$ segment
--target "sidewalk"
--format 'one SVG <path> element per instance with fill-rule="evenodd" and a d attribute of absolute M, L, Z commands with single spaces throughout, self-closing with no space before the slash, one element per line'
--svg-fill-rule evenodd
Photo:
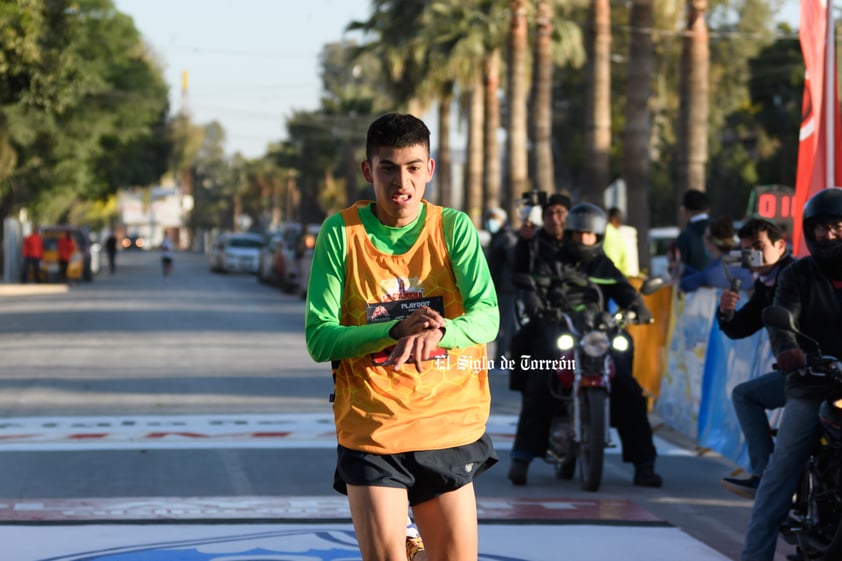
<path fill-rule="evenodd" d="M 53 294 L 68 292 L 68 286 L 64 284 L 34 283 L 30 284 L 4 284 L 0 283 L 0 297 L 5 296 L 33 295 L 38 294 Z"/>

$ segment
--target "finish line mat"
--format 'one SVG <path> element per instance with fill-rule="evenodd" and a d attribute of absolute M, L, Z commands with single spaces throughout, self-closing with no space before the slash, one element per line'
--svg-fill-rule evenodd
<path fill-rule="evenodd" d="M 101 525 L 35 527 L 29 526 L 0 526 L 1 557 L 6 561 L 316 561 L 359 561 L 360 557 L 351 525 L 338 523 L 311 524 L 240 525 Z M 667 527 L 641 527 L 529 525 L 481 525 L 479 529 L 479 561 L 549 561 L 560 559 L 583 561 L 604 561 L 612 559 L 628 561 L 729 561 L 725 557 L 675 528 Z"/>
<path fill-rule="evenodd" d="M 230 524 L 251 523 L 330 522 L 351 522 L 347 498 L 339 496 L 301 496 L 297 497 L 237 496 L 233 497 L 139 497 L 125 498 L 0 500 L 0 524 L 61 524 L 122 523 L 213 523 L 222 522 Z M 664 526 L 669 525 L 630 501 L 618 499 L 493 498 L 479 497 L 478 502 L 478 518 L 482 523 L 533 524 L 573 524 L 577 523 Z"/>

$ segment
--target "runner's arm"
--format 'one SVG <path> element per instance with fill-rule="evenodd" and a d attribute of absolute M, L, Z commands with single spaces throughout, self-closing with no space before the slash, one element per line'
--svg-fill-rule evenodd
<path fill-rule="evenodd" d="M 308 352 L 315 361 L 320 362 L 357 357 L 381 350 L 396 342 L 387 333 L 398 321 L 393 321 L 356 326 L 344 326 L 340 324 L 347 248 L 344 221 L 340 213 L 326 219 L 317 237 L 307 292 L 305 320 L 305 333 Z"/>

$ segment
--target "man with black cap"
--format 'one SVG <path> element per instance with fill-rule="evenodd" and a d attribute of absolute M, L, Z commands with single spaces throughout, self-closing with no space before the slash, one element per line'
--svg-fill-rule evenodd
<path fill-rule="evenodd" d="M 535 261 L 540 256 L 543 261 L 556 262 L 561 251 L 565 217 L 566 219 L 571 203 L 570 198 L 566 195 L 557 193 L 550 196 L 543 205 L 541 216 L 543 223 L 538 225 L 527 217 L 523 221 L 514 250 L 513 273 L 530 273 L 534 271 Z M 510 357 L 516 361 L 518 357 L 527 354 L 532 354 L 531 350 L 536 336 L 532 332 L 537 326 L 531 322 L 516 332 L 512 338 L 510 348 Z M 509 372 L 509 386 L 511 390 L 523 392 L 526 386 L 526 374 L 517 368 L 512 368 Z M 528 301 L 524 307 L 530 307 Z"/>
<path fill-rule="evenodd" d="M 597 279 L 606 304 L 611 299 L 621 307 L 635 311 L 641 323 L 648 323 L 652 316 L 635 290 L 602 250 L 607 219 L 601 208 L 589 203 L 582 203 L 569 210 L 561 204 L 570 200 L 550 197 L 544 209 L 544 226 L 516 257 L 515 272 L 544 276 L 580 277 L 584 280 Z M 633 482 L 637 486 L 660 487 L 663 479 L 654 470 L 656 452 L 647 415 L 647 401 L 640 386 L 632 375 L 633 350 L 614 356 L 615 376 L 612 383 L 611 420 L 618 430 L 623 449 L 623 460 L 635 466 Z M 529 463 L 536 457 L 542 457 L 546 453 L 551 421 L 558 407 L 558 400 L 549 394 L 547 377 L 556 374 L 550 371 L 523 372 L 513 369 L 510 381 L 520 385 L 510 388 L 522 391 L 523 397 L 516 436 L 512 451 L 512 462 L 508 477 L 514 485 L 525 485 Z M 516 336 L 517 344 L 513 342 L 512 355 L 517 364 L 520 357 L 527 354 L 540 358 L 558 358 L 541 356 L 549 348 L 556 353 L 555 346 L 542 343 L 545 334 L 552 332 L 542 321 L 540 314 L 532 314 L 536 319 L 527 323 Z M 564 213 L 564 219 L 558 224 L 552 213 Z"/>

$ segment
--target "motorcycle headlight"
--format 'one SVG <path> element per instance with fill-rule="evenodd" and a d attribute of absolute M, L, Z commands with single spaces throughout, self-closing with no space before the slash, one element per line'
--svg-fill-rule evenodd
<path fill-rule="evenodd" d="M 593 357 L 599 357 L 603 355 L 608 351 L 609 345 L 609 341 L 607 335 L 603 332 L 593 331 L 586 334 L 582 339 L 582 347 L 586 355 Z"/>
<path fill-rule="evenodd" d="M 573 336 L 569 334 L 562 334 L 557 341 L 557 346 L 559 350 L 563 351 L 567 351 L 573 348 L 575 344 L 575 340 Z"/>
<path fill-rule="evenodd" d="M 623 352 L 627 351 L 630 347 L 629 341 L 625 336 L 621 335 L 617 335 L 612 339 L 611 345 L 613 349 L 619 352 Z"/>
<path fill-rule="evenodd" d="M 839 399 L 835 401 L 834 400 L 833 405 L 834 407 L 840 409 L 842 409 L 842 399 Z"/>

